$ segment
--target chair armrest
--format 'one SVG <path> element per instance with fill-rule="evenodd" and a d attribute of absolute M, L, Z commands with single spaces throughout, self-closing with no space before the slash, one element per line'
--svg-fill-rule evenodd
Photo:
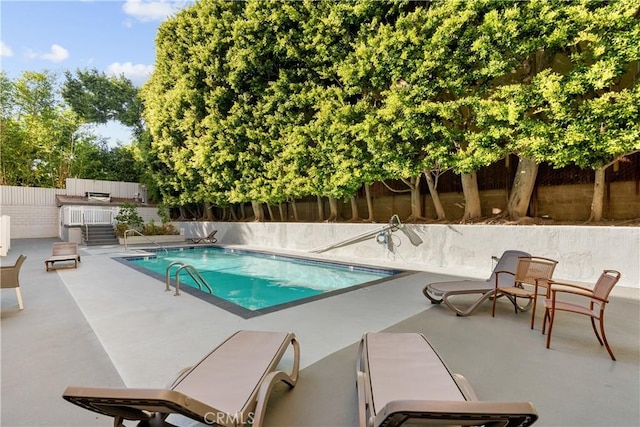
<path fill-rule="evenodd" d="M 575 292 L 583 291 L 583 293 L 592 294 L 593 290 L 591 288 L 584 286 L 570 283 L 553 280 L 548 281 L 549 286 L 558 290 L 571 290 Z"/>
<path fill-rule="evenodd" d="M 557 293 L 566 294 L 570 294 L 589 298 L 604 302 L 606 302 L 606 300 L 594 295 L 593 290 L 590 288 L 583 286 L 564 282 L 550 281 L 549 286 L 552 301 L 557 299 Z"/>
<path fill-rule="evenodd" d="M 453 373 L 452 376 L 457 385 L 465 397 L 467 401 L 477 401 L 479 400 L 476 394 L 469 381 L 465 377 L 460 374 Z"/>
<path fill-rule="evenodd" d="M 275 384 L 281 381 L 285 383 L 290 387 L 295 387 L 297 380 L 297 378 L 292 377 L 283 371 L 275 371 L 269 373 L 263 380 L 260 386 L 256 399 L 256 406 L 252 414 L 249 414 L 250 420 L 253 426 L 260 427 L 262 424 L 270 393 Z M 248 420 L 241 420 L 245 423 Z"/>
<path fill-rule="evenodd" d="M 459 423 L 463 425 L 473 422 L 488 424 L 522 426 L 528 426 L 534 423 L 538 418 L 537 412 L 530 402 L 497 402 L 475 401 L 433 401 L 401 400 L 387 403 L 376 416 L 374 425 L 381 425 L 382 421 L 386 421 L 385 425 L 398 425 L 408 418 L 412 418 L 424 420 L 437 420 L 444 421 L 448 425 Z"/>

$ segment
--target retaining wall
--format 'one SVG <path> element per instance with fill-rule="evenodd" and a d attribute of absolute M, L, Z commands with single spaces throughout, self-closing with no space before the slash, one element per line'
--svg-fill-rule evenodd
<path fill-rule="evenodd" d="M 400 231 L 393 232 L 394 252 L 389 251 L 385 245 L 376 242 L 375 235 L 385 224 L 303 223 L 174 222 L 175 227 L 184 229 L 185 237 L 205 236 L 214 228 L 218 230 L 216 236 L 219 244 L 246 245 L 310 252 L 369 232 L 374 234 L 362 242 L 326 251 L 332 257 L 348 259 L 363 263 L 401 263 L 417 270 L 438 271 L 465 276 L 487 278 L 493 267 L 491 256 L 501 256 L 505 250 L 516 249 L 559 261 L 554 277 L 558 279 L 589 283 L 593 284 L 604 268 L 621 271 L 622 275 L 619 285 L 640 290 L 640 227 L 556 226 L 447 225 L 404 225 L 416 233 L 424 242 L 418 246 L 413 246 L 407 237 Z"/>

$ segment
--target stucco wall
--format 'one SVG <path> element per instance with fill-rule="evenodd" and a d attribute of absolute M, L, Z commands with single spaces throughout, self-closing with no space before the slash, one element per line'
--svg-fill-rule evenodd
<path fill-rule="evenodd" d="M 355 260 L 364 263 L 403 263 L 419 270 L 439 271 L 466 276 L 486 278 L 493 267 L 491 257 L 501 255 L 504 250 L 517 249 L 559 261 L 554 278 L 593 283 L 604 269 L 617 269 L 623 274 L 619 286 L 640 289 L 640 227 L 550 226 L 450 225 L 404 225 L 416 232 L 424 242 L 418 246 L 413 246 L 401 231 L 394 232 L 395 252 L 391 253 L 384 245 L 377 243 L 374 235 L 362 242 L 330 250 L 324 253 L 333 257 Z M 206 235 L 215 227 L 219 244 L 238 244 L 301 251 L 320 249 L 353 237 L 380 230 L 385 224 L 303 223 L 241 223 L 219 222 L 179 222 L 174 225 L 185 230 L 185 237 Z"/>

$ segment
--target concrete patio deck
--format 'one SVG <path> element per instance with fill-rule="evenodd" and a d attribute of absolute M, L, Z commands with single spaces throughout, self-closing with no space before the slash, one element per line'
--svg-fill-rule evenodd
<path fill-rule="evenodd" d="M 60 396 L 68 385 L 116 387 L 164 387 L 180 369 L 191 364 L 232 333 L 239 329 L 291 330 L 299 337 L 302 358 L 300 380 L 296 389 L 278 388 L 270 400 L 264 426 L 354 426 L 358 424 L 355 382 L 356 343 L 365 331 L 423 332 L 452 370 L 466 376 L 482 400 L 525 400 L 534 402 L 540 416 L 537 426 L 637 426 L 640 419 L 640 303 L 634 290 L 634 298 L 614 297 L 607 310 L 607 336 L 618 361 L 612 361 L 594 337 L 588 320 L 580 316 L 562 315 L 555 326 L 551 349 L 546 350 L 539 326 L 530 331 L 528 315 L 515 315 L 506 302 L 499 304 L 496 318 L 492 318 L 488 302 L 473 317 L 459 318 L 443 306 L 431 305 L 420 291 L 427 282 L 454 279 L 451 275 L 426 271 L 351 292 L 250 319 L 241 318 L 185 293 L 179 297 L 163 292 L 164 284 L 112 260 L 125 251 L 120 247 L 81 247 L 82 262 L 79 268 L 45 272 L 44 259 L 50 255 L 52 239 L 14 239 L 9 256 L 2 259 L 2 264 L 10 264 L 21 253 L 28 256 L 20 276 L 25 309 L 19 312 L 13 290 L 1 291 L 1 426 L 107 426 L 112 421 L 65 402 Z M 182 425 L 198 425 L 178 417 L 170 417 L 167 421 Z"/>

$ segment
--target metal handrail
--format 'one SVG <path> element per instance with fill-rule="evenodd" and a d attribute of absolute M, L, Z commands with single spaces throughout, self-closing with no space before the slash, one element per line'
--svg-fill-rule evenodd
<path fill-rule="evenodd" d="M 164 250 L 167 255 L 168 253 L 168 249 L 163 246 L 160 245 L 156 242 L 150 239 L 137 230 L 133 229 L 126 229 L 124 233 L 124 241 L 125 249 L 128 249 L 127 242 L 127 237 L 129 232 L 133 232 L 133 233 L 143 237 L 144 238 L 155 245 Z"/>
<path fill-rule="evenodd" d="M 201 275 L 197 269 L 193 265 L 187 264 L 181 261 L 175 261 L 168 265 L 165 275 L 165 279 L 166 285 L 165 292 L 170 290 L 170 271 L 173 266 L 179 265 L 175 272 L 176 277 L 175 292 L 174 296 L 179 296 L 180 294 L 179 290 L 180 284 L 180 277 L 179 275 L 181 270 L 185 270 L 194 281 L 197 285 L 200 290 L 202 290 L 202 284 L 206 287 L 210 294 L 213 294 L 212 288 Z"/>
<path fill-rule="evenodd" d="M 364 233 L 328 246 L 312 250 L 309 252 L 316 253 L 321 253 L 333 249 L 339 248 L 348 245 L 361 242 L 366 240 L 373 236 L 377 236 L 382 233 L 385 235 L 384 241 L 389 241 L 388 238 L 391 232 L 394 232 L 400 230 L 406 235 L 414 246 L 417 246 L 423 243 L 422 239 L 412 230 L 406 228 L 404 224 L 402 224 L 397 214 L 394 214 L 390 219 L 388 224 L 380 228 L 374 230 L 368 231 Z"/>
<path fill-rule="evenodd" d="M 165 292 L 171 291 L 170 286 L 170 271 L 173 266 L 180 265 L 180 266 L 185 265 L 185 263 L 181 261 L 174 261 L 167 266 L 165 273 L 165 284 L 166 282 Z"/>

